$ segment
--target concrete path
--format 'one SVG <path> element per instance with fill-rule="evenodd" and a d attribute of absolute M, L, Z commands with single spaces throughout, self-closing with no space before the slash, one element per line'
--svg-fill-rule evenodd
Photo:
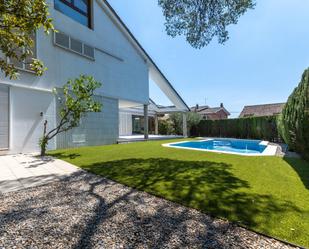
<path fill-rule="evenodd" d="M 73 165 L 66 162 L 60 160 L 47 157 L 43 159 L 30 155 L 19 154 L 17 155 L 12 155 L 0 156 L 0 193 L 5 193 L 20 190 L 26 188 L 37 186 L 62 179 L 80 170 L 80 169 Z"/>

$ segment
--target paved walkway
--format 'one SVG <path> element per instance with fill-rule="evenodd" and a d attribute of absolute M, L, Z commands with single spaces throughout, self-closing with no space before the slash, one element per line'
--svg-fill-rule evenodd
<path fill-rule="evenodd" d="M 0 193 L 5 193 L 22 189 L 41 185 L 61 179 L 74 173 L 80 170 L 76 167 L 66 162 L 56 159 L 47 158 L 44 160 L 41 159 L 32 155 L 17 154 L 19 155 L 14 155 L 0 156 Z"/>

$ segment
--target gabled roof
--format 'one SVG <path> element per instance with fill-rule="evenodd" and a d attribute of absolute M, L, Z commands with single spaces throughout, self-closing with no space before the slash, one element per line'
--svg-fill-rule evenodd
<path fill-rule="evenodd" d="M 217 113 L 222 110 L 223 111 L 228 115 L 230 115 L 230 113 L 226 110 L 224 106 L 216 107 L 210 107 L 206 105 L 204 106 L 198 106 L 198 109 L 195 105 L 195 107 L 190 107 L 191 111 L 196 112 L 200 114 L 212 114 Z"/>
<path fill-rule="evenodd" d="M 185 102 L 172 85 L 168 80 L 149 55 L 137 40 L 132 33 L 124 23 L 113 8 L 108 2 L 107 0 L 98 0 L 101 4 L 101 5 L 107 12 L 110 17 L 125 35 L 132 44 L 142 56 L 149 67 L 149 72 L 150 76 L 167 96 L 178 109 L 185 111 L 189 111 L 189 108 Z"/>
<path fill-rule="evenodd" d="M 193 111 L 198 112 L 204 109 L 209 108 L 209 106 L 208 105 L 200 106 L 199 105 L 197 106 L 191 107 L 190 110 Z"/>
<path fill-rule="evenodd" d="M 223 111 L 228 115 L 230 115 L 230 113 L 223 107 L 214 107 L 212 108 L 206 108 L 198 112 L 198 113 L 203 114 L 213 114 L 218 112 L 222 110 Z"/>
<path fill-rule="evenodd" d="M 274 104 L 269 104 L 255 105 L 245 106 L 242 111 L 239 117 L 258 116 L 271 116 L 276 115 L 281 113 L 285 103 L 272 103 Z"/>

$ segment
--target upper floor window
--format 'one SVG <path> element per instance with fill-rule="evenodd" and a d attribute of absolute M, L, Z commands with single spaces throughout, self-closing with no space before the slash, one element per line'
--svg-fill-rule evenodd
<path fill-rule="evenodd" d="M 54 3 L 55 9 L 59 11 L 73 19 L 78 22 L 90 28 L 91 28 L 90 7 L 90 0 L 54 0 Z"/>
<path fill-rule="evenodd" d="M 31 65 L 33 61 L 32 59 L 33 59 L 37 57 L 36 52 L 36 35 L 35 32 L 32 36 L 31 34 L 31 38 L 33 41 L 33 47 L 30 48 L 31 52 L 25 59 L 21 60 L 20 60 L 16 58 L 7 58 L 8 62 L 14 65 L 16 68 L 26 70 L 32 71 Z M 18 56 L 21 56 L 24 52 L 25 54 L 25 48 L 21 47 L 23 48 L 16 48 L 16 51 L 15 51 Z"/>

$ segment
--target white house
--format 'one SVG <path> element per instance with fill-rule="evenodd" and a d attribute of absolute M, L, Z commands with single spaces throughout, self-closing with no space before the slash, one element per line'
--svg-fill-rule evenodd
<path fill-rule="evenodd" d="M 81 74 L 92 75 L 97 80 L 103 83 L 102 88 L 97 91 L 97 97 L 103 104 L 102 113 L 92 113 L 82 120 L 80 126 L 66 133 L 59 135 L 49 143 L 49 149 L 116 143 L 119 135 L 119 115 L 120 110 L 139 106 L 143 106 L 143 114 L 148 121 L 149 87 L 149 77 L 155 82 L 167 96 L 175 106 L 174 110 L 185 112 L 190 110 L 182 99 L 146 52 L 141 46 L 108 3 L 104 0 L 47 0 L 50 7 L 50 12 L 55 27 L 59 32 L 46 36 L 43 31 L 38 31 L 36 37 L 35 56 L 44 62 L 48 69 L 42 77 L 38 77 L 22 63 L 18 63 L 20 70 L 20 77 L 16 80 L 11 80 L 0 74 L 0 149 L 11 153 L 22 152 L 31 152 L 39 150 L 38 141 L 43 132 L 43 122 L 47 120 L 49 129 L 53 128 L 57 122 L 57 111 L 60 105 L 52 92 L 53 87 L 61 87 L 68 79 L 77 77 Z M 145 120 L 145 138 L 148 134 L 148 126 Z"/>

